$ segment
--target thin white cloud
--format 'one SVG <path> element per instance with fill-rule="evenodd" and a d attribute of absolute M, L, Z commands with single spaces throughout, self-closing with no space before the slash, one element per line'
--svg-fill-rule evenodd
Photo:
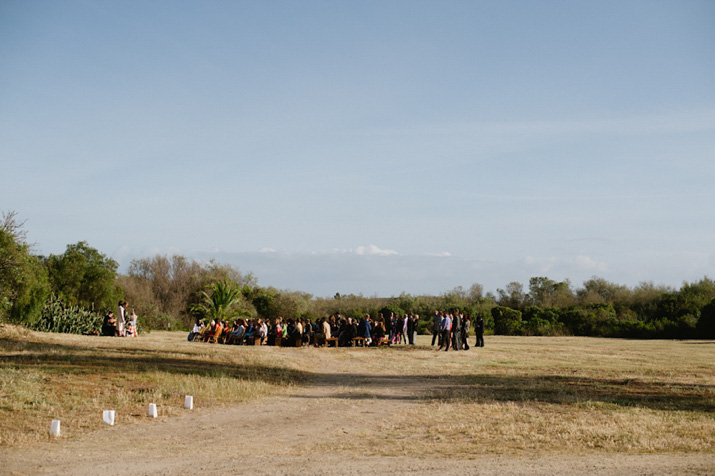
<path fill-rule="evenodd" d="M 577 256 L 571 260 L 576 266 L 582 269 L 598 272 L 604 272 L 608 271 L 608 267 L 606 263 L 590 258 L 591 257 L 580 255 L 582 256 Z"/>
<path fill-rule="evenodd" d="M 360 246 L 356 248 L 355 253 L 356 254 L 361 256 L 366 255 L 375 255 L 382 256 L 397 255 L 397 251 L 386 249 L 382 249 L 372 244 L 367 246 Z"/>
<path fill-rule="evenodd" d="M 584 255 L 576 255 L 578 256 L 565 257 L 561 258 L 553 256 L 545 257 L 526 256 L 523 261 L 527 268 L 535 272 L 544 273 L 548 273 L 557 270 L 582 270 L 596 272 L 605 272 L 609 269 L 606 263 Z"/>

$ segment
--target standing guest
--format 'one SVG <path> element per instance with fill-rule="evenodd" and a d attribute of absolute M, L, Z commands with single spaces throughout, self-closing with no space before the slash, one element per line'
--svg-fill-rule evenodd
<path fill-rule="evenodd" d="M 436 341 L 439 341 L 441 333 L 441 321 L 443 317 L 439 311 L 435 310 L 432 320 L 432 330 L 433 336 L 431 345 L 434 346 Z"/>
<path fill-rule="evenodd" d="M 413 338 L 412 345 L 416 344 L 417 336 L 418 332 L 419 316 L 420 315 L 416 314 L 413 317 L 414 324 L 413 327 L 412 340 Z"/>
<path fill-rule="evenodd" d="M 461 337 L 462 317 L 460 312 L 457 308 L 453 316 L 452 329 L 452 343 L 454 350 L 461 350 Z"/>
<path fill-rule="evenodd" d="M 406 318 L 407 322 L 406 323 L 406 330 L 409 344 L 414 346 L 414 339 L 415 323 L 414 316 L 409 314 Z"/>
<path fill-rule="evenodd" d="M 409 322 L 411 318 L 409 314 L 404 314 L 403 317 L 402 324 L 401 329 L 402 327 L 402 333 L 401 337 L 404 344 L 408 344 L 408 328 Z"/>
<path fill-rule="evenodd" d="M 117 334 L 120 338 L 125 336 L 126 314 L 126 307 L 127 303 L 120 300 L 118 303 L 118 309 L 116 317 L 117 323 Z"/>
<path fill-rule="evenodd" d="M 484 323 L 483 318 L 480 314 L 477 318 L 475 325 L 475 329 L 476 339 L 475 347 L 484 347 Z"/>
<path fill-rule="evenodd" d="M 452 319 L 450 314 L 446 313 L 442 322 L 442 342 L 438 350 L 441 350 L 443 345 L 445 347 L 445 351 L 448 351 L 451 343 Z"/>
<path fill-rule="evenodd" d="M 401 342 L 402 328 L 403 318 L 398 315 L 394 316 L 393 335 L 393 343 L 399 344 Z"/>
<path fill-rule="evenodd" d="M 470 329 L 470 322 L 471 318 L 469 314 L 463 317 L 462 326 L 462 345 L 464 350 L 469 350 L 468 340 Z"/>
<path fill-rule="evenodd" d="M 385 316 L 384 322 L 385 328 L 385 334 L 388 340 L 392 341 L 393 323 L 393 319 L 394 315 L 391 311 L 390 316 Z"/>

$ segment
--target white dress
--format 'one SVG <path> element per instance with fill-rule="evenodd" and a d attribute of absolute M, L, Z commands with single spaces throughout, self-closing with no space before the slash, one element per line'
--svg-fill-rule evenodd
<path fill-rule="evenodd" d="M 118 306 L 117 319 L 117 331 L 119 336 L 124 336 L 125 334 L 125 308 L 122 306 Z"/>

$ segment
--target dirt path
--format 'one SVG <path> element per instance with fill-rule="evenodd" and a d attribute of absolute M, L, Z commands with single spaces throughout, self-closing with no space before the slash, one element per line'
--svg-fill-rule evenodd
<path fill-rule="evenodd" d="M 552 475 L 637 475 L 715 474 L 715 455 L 615 455 L 519 457 L 463 455 L 465 459 L 389 457 L 362 456 L 359 452 L 344 453 L 341 446 L 357 435 L 371 432 L 377 420 L 384 417 L 384 406 L 389 405 L 390 411 L 399 411 L 417 405 L 421 394 L 435 386 L 434 380 L 415 378 L 408 381 L 383 375 L 375 378 L 354 375 L 332 367 L 329 359 L 320 359 L 315 379 L 285 395 L 275 396 L 257 403 L 217 409 L 197 409 L 173 418 L 161 417 L 141 424 L 109 427 L 79 440 L 68 441 L 60 439 L 21 450 L 0 449 L 0 474 L 17 475 L 167 475 L 201 474 L 210 475 L 240 474 L 263 475 L 405 474 Z M 336 451 L 316 452 L 315 445 Z M 305 354 L 296 353 L 296 359 L 305 358 Z"/>

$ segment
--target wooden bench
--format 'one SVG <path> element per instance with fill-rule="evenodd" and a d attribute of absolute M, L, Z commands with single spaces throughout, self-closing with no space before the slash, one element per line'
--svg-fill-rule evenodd
<path fill-rule="evenodd" d="M 258 346 L 262 345 L 262 340 L 261 338 L 257 338 L 254 336 L 250 336 L 252 337 L 248 337 L 247 340 L 246 345 L 251 345 Z"/>
<path fill-rule="evenodd" d="M 336 337 L 330 337 L 332 338 L 327 338 L 325 339 L 326 343 L 326 347 L 330 347 L 331 346 L 330 343 L 332 342 L 334 347 L 338 347 L 338 338 Z"/>
<path fill-rule="evenodd" d="M 357 346 L 361 347 L 365 347 L 366 338 L 364 337 L 354 337 L 352 341 L 352 345 L 357 347 Z"/>

